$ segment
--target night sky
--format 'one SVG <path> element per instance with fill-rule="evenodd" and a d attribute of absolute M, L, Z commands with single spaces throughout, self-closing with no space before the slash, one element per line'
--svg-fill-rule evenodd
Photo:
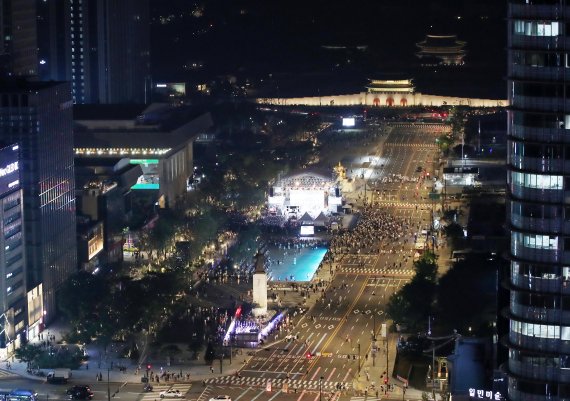
<path fill-rule="evenodd" d="M 269 74 L 286 76 L 290 75 L 313 82 L 336 79 L 347 85 L 360 85 L 367 77 L 396 72 L 412 75 L 427 86 L 438 82 L 439 77 L 427 75 L 417 67 L 415 43 L 420 41 L 428 34 L 457 34 L 459 39 L 467 42 L 467 64 L 453 81 L 460 82 L 470 81 L 472 88 L 464 88 L 474 95 L 501 96 L 504 92 L 504 77 L 506 69 L 506 52 L 505 2 L 494 0 L 439 0 L 433 1 L 411 0 L 390 1 L 382 0 L 325 1 L 321 0 L 271 0 L 209 0 L 205 1 L 151 0 L 152 16 L 152 66 L 155 77 L 174 77 L 187 80 L 208 80 L 223 74 L 231 74 L 242 78 L 255 79 Z M 341 54 L 321 49 L 323 45 L 369 46 L 366 52 L 349 51 Z M 194 63 L 204 63 L 204 68 L 187 70 L 182 67 Z"/>

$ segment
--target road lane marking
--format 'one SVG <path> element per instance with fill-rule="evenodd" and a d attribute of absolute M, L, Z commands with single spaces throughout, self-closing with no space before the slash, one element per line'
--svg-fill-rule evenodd
<path fill-rule="evenodd" d="M 326 379 L 326 381 L 330 381 L 331 378 L 336 369 L 336 368 L 335 366 L 329 375 Z M 332 359 L 331 360 L 332 362 Z"/>
<path fill-rule="evenodd" d="M 311 354 L 317 353 L 316 352 L 316 351 L 318 347 L 325 338 L 327 335 L 327 333 L 324 333 L 322 337 L 319 341 L 315 346 L 311 352 Z"/>
<path fill-rule="evenodd" d="M 304 391 L 303 389 L 297 400 L 298 401 L 300 401 L 303 397 L 305 393 L 305 389 Z"/>
<path fill-rule="evenodd" d="M 315 377 L 321 368 L 320 366 L 318 367 L 317 368 L 315 372 L 311 378 L 310 380 L 312 380 L 310 381 L 314 380 Z"/>
<path fill-rule="evenodd" d="M 346 382 L 346 381 L 349 376 L 352 369 L 353 368 L 349 368 L 347 372 L 342 381 L 345 382 Z"/>
<path fill-rule="evenodd" d="M 338 333 L 341 328 L 355 306 L 359 300 L 366 287 L 367 280 L 364 280 L 359 291 L 351 304 L 338 325 L 322 348 L 323 351 L 332 341 Z M 316 357 L 309 366 L 307 370 L 308 371 L 313 368 L 320 357 Z M 355 281 L 358 276 L 354 276 L 354 281 Z"/>
<path fill-rule="evenodd" d="M 249 387 L 245 389 L 245 390 L 242 394 L 235 398 L 235 401 L 237 401 L 245 395 L 251 388 L 252 387 Z"/>
<path fill-rule="evenodd" d="M 265 393 L 265 389 L 263 389 L 259 394 L 250 400 L 250 401 L 254 401 L 255 400 Z"/>
<path fill-rule="evenodd" d="M 276 391 L 278 392 L 270 398 L 269 399 L 268 401 L 271 401 L 277 397 L 282 391 L 283 390 L 278 390 L 280 391 Z"/>

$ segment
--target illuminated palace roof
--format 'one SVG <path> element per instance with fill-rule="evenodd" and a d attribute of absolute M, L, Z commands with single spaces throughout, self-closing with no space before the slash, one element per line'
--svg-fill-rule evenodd
<path fill-rule="evenodd" d="M 413 82 L 411 78 L 400 78 L 398 79 L 369 79 L 369 83 L 366 87 L 369 93 L 414 93 L 415 89 Z"/>
<path fill-rule="evenodd" d="M 459 65 L 463 64 L 463 59 L 466 53 L 464 49 L 466 42 L 457 40 L 457 35 L 427 35 L 424 40 L 416 44 L 421 50 L 415 54 L 422 60 L 422 64 L 429 65 Z"/>

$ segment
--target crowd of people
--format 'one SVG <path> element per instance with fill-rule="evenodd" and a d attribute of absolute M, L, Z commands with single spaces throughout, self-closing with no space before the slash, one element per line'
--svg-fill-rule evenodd
<path fill-rule="evenodd" d="M 330 248 L 332 257 L 334 262 L 336 255 L 345 254 L 356 254 L 367 250 L 372 253 L 379 253 L 381 249 L 390 248 L 397 246 L 402 246 L 413 236 L 414 226 L 412 228 L 411 219 L 401 219 L 388 212 L 386 209 L 375 206 L 365 205 L 361 210 L 361 216 L 359 221 L 354 230 L 348 231 L 343 231 L 332 239 Z"/>

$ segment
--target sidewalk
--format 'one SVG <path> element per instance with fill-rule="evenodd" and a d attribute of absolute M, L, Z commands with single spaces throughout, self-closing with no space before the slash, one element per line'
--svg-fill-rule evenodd
<path fill-rule="evenodd" d="M 363 355 L 361 363 L 362 364 L 360 373 L 353 382 L 354 395 L 368 395 L 368 397 L 375 397 L 377 391 L 380 398 L 384 399 L 407 400 L 422 400 L 422 391 L 409 387 L 403 392 L 404 382 L 393 377 L 394 360 L 396 355 L 389 355 L 388 364 L 388 383 L 393 385 L 393 391 L 387 392 L 384 383 L 386 368 L 386 362 L 385 343 L 382 338 L 377 338 L 378 350 L 375 359 L 370 356 L 367 358 Z M 389 334 L 389 350 L 396 349 L 397 334 Z M 371 356 L 371 350 L 369 347 L 366 351 Z"/>
<path fill-rule="evenodd" d="M 176 383 L 192 381 L 199 381 L 219 376 L 235 374 L 251 356 L 245 356 L 245 349 L 243 354 L 232 358 L 232 363 L 227 359 L 222 360 L 222 373 L 220 373 L 220 360 L 215 360 L 212 365 L 214 372 L 212 373 L 209 366 L 201 359 L 168 364 L 167 361 L 154 361 L 144 362 L 137 374 L 137 363 L 127 358 L 119 358 L 119 352 L 122 346 L 110 346 L 106 354 L 99 363 L 99 356 L 105 354 L 97 344 L 90 344 L 85 347 L 90 359 L 78 369 L 72 371 L 70 382 L 75 384 L 95 382 L 97 374 L 101 373 L 104 381 L 115 383 L 142 383 L 141 379 L 146 373 L 147 364 L 151 366 L 150 370 L 156 374 L 170 373 L 172 378 L 167 381 L 161 378 L 159 383 Z M 0 376 L 18 375 L 32 380 L 45 381 L 45 377 L 34 375 L 27 372 L 27 363 L 18 361 L 13 357 L 9 357 L 10 367 L 8 369 L 8 361 L 4 361 L 0 367 Z M 58 321 L 44 330 L 43 336 L 55 336 L 55 343 L 59 345 L 62 340 L 62 335 L 65 331 L 65 325 Z M 29 341 L 33 344 L 43 343 L 37 337 Z M 48 374 L 48 369 L 41 369 L 44 374 Z M 186 375 L 190 374 L 188 381 Z"/>

